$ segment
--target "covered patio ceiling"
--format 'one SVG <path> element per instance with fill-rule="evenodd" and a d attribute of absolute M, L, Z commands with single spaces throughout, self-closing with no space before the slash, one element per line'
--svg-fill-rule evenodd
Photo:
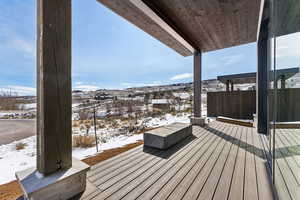
<path fill-rule="evenodd" d="M 256 83 L 256 79 L 257 73 L 255 72 L 252 72 L 248 73 L 244 73 L 227 75 L 219 76 L 217 77 L 218 81 L 219 81 L 225 84 L 229 81 L 230 82 L 234 84 L 247 84 Z M 294 68 L 290 68 L 280 69 L 276 70 L 276 77 L 277 81 L 280 77 L 284 76 L 286 80 L 292 77 L 296 74 L 299 73 L 299 68 L 297 67 Z M 271 74 L 269 79 L 273 81 L 273 77 Z M 275 72 L 273 71 L 269 72 L 272 74 Z"/>
<path fill-rule="evenodd" d="M 206 52 L 221 49 L 244 44 L 256 41 L 259 17 L 261 0 L 183 0 L 117 0 L 97 0 L 107 7 L 137 26 L 163 43 L 176 51 L 183 56 L 191 56 L 197 49 Z"/>

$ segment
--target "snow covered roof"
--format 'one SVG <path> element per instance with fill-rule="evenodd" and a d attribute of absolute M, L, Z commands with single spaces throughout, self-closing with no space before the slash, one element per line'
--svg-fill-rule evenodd
<path fill-rule="evenodd" d="M 152 99 L 152 104 L 169 104 L 170 103 L 168 99 Z"/>
<path fill-rule="evenodd" d="M 189 99 L 190 98 L 190 94 L 186 92 L 181 92 L 183 93 L 173 93 L 175 97 L 180 97 L 182 99 Z"/>

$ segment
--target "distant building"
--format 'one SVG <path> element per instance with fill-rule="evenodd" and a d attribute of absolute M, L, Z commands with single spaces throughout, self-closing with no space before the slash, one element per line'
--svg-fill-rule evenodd
<path fill-rule="evenodd" d="M 164 110 L 170 110 L 171 106 L 171 100 L 167 99 L 152 99 L 152 104 L 154 111 L 155 109 Z"/>
<path fill-rule="evenodd" d="M 114 97 L 113 96 L 106 93 L 97 93 L 95 96 L 95 100 L 101 100 L 114 99 Z"/>

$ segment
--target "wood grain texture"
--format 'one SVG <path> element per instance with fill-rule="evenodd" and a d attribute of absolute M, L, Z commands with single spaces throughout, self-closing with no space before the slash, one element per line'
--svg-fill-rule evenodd
<path fill-rule="evenodd" d="M 94 167 L 95 170 L 100 169 L 104 170 L 104 174 L 94 179 L 92 177 L 97 175 L 92 169 L 89 173 L 93 174 L 88 178 L 94 180 L 90 183 L 98 188 L 98 192 L 94 192 L 83 199 L 114 199 L 155 199 L 159 200 L 166 199 L 174 200 L 181 199 L 195 199 L 208 200 L 213 199 L 217 200 L 228 199 L 232 200 L 257 199 L 264 199 L 269 200 L 274 199 L 271 185 L 265 163 L 264 148 L 260 140 L 260 136 L 256 133 L 254 128 L 245 127 L 218 122 L 212 122 L 209 126 L 204 128 L 198 127 L 193 127 L 193 131 L 194 139 L 184 141 L 176 145 L 165 151 L 155 150 L 151 152 L 146 152 L 140 148 L 127 153 L 122 154 L 110 162 L 100 163 Z M 137 154 L 136 161 L 124 162 L 123 156 L 129 160 L 133 154 Z M 114 162 L 118 168 L 109 168 Z M 118 165 L 117 160 L 124 164 Z"/>
<path fill-rule="evenodd" d="M 201 117 L 201 108 L 202 100 L 201 96 L 202 90 L 202 55 L 201 51 L 199 51 L 194 54 L 194 74 L 193 72 L 194 77 L 193 81 L 194 89 L 194 108 L 193 106 L 194 117 Z"/>
<path fill-rule="evenodd" d="M 110 9 L 119 15 L 132 23 L 149 34 L 163 43 L 176 51 L 180 54 L 184 56 L 188 56 L 194 54 L 189 49 L 185 47 L 171 35 L 161 27 L 145 14 L 138 8 L 129 1 L 131 0 L 97 0 Z"/>
<path fill-rule="evenodd" d="M 68 168 L 72 166 L 71 152 L 72 154 L 71 137 L 72 132 L 71 125 L 71 61 L 71 0 L 38 0 L 37 9 L 38 13 L 37 36 L 38 34 L 37 51 L 37 97 L 38 95 L 37 110 L 37 167 L 39 171 L 44 174 L 49 174 L 63 168 Z"/>
<path fill-rule="evenodd" d="M 192 0 L 162 0 L 158 1 L 146 0 L 141 0 L 147 5 L 182 37 L 197 50 L 201 50 L 205 52 L 221 49 L 244 44 L 256 41 L 256 35 L 257 31 L 260 6 L 260 0 L 221 0 L 200 0 L 196 1 Z M 129 21 L 179 53 L 184 56 L 189 56 L 194 54 L 183 46 L 178 40 L 168 33 L 158 24 L 152 20 L 144 13 L 132 5 L 129 0 L 98 0 L 98 1 Z"/>

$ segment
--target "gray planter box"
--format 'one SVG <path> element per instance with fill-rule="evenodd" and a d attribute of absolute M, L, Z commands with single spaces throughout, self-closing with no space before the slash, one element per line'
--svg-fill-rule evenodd
<path fill-rule="evenodd" d="M 181 141 L 192 134 L 192 127 L 190 124 L 180 123 L 174 123 L 169 125 L 152 130 L 145 133 L 144 134 L 144 146 L 146 146 L 161 149 L 166 149 L 177 143 Z"/>

